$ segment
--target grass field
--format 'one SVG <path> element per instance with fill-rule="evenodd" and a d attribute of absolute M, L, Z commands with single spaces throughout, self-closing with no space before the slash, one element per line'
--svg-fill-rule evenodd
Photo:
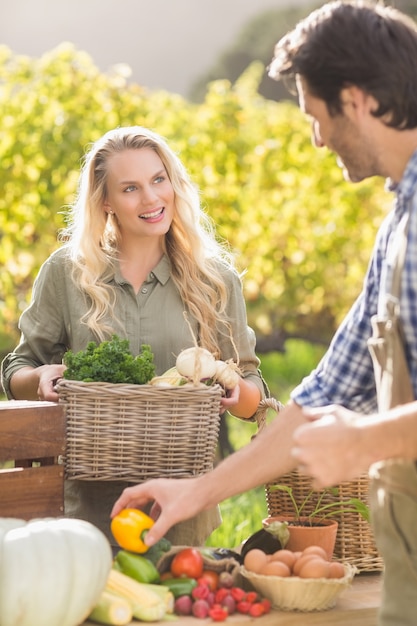
<path fill-rule="evenodd" d="M 251 534 L 262 527 L 262 519 L 267 516 L 267 509 L 264 488 L 260 487 L 232 498 L 221 503 L 222 524 L 210 537 L 207 542 L 207 546 L 222 547 L 236 547 Z M 271 395 L 285 404 L 291 391 L 316 365 L 324 352 L 324 348 L 293 340 L 286 343 L 287 352 L 283 354 L 273 353 L 262 358 L 261 368 L 265 379 L 270 387 Z M 248 424 L 243 421 L 228 416 L 228 423 L 230 438 L 235 450 L 240 448 L 249 443 L 252 435 L 256 432 L 255 424 Z M 274 416 L 274 412 L 267 417 L 269 422 Z"/>

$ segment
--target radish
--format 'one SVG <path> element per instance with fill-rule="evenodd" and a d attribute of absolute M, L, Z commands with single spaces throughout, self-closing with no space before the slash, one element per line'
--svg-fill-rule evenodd
<path fill-rule="evenodd" d="M 179 596 L 175 601 L 174 610 L 175 615 L 192 615 L 192 605 L 193 603 L 191 597 L 187 595 Z"/>
<path fill-rule="evenodd" d="M 200 599 L 198 599 L 193 603 L 192 608 L 192 613 L 195 617 L 200 619 L 204 619 L 208 616 L 210 607 L 209 606 L 206 600 Z"/>

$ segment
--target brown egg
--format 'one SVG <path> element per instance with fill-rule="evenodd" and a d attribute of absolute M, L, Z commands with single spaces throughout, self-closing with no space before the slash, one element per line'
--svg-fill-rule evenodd
<path fill-rule="evenodd" d="M 288 577 L 292 575 L 290 569 L 284 562 L 276 560 L 272 560 L 264 565 L 264 566 L 259 573 L 263 575 L 267 575 L 283 577 Z"/>
<path fill-rule="evenodd" d="M 329 578 L 343 578 L 345 574 L 345 570 L 343 564 L 338 562 L 331 562 L 329 565 Z"/>
<path fill-rule="evenodd" d="M 293 575 L 298 576 L 301 569 L 305 563 L 312 559 L 317 558 L 318 555 L 313 554 L 309 554 L 305 555 L 302 554 L 295 562 L 293 566 Z"/>
<path fill-rule="evenodd" d="M 299 574 L 300 578 L 327 578 L 329 573 L 329 569 L 330 565 L 329 562 L 323 559 L 318 556 L 316 556 L 306 562 L 300 570 Z"/>
<path fill-rule="evenodd" d="M 244 567 L 248 570 L 256 573 L 260 573 L 261 569 L 269 562 L 270 558 L 266 553 L 259 549 L 255 548 L 249 551 L 248 551 L 244 558 Z"/>
<path fill-rule="evenodd" d="M 271 555 L 271 561 L 279 561 L 285 563 L 289 568 L 291 572 L 293 567 L 293 566 L 297 558 L 296 554 L 290 550 L 282 549 L 277 551 Z"/>
<path fill-rule="evenodd" d="M 302 553 L 303 555 L 310 554 L 315 554 L 322 557 L 324 559 L 329 561 L 327 553 L 323 548 L 319 546 L 311 545 L 304 549 Z"/>

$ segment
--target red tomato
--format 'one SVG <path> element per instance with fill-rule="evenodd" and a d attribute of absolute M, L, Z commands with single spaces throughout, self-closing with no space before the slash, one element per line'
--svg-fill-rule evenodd
<path fill-rule="evenodd" d="M 206 580 L 208 585 L 211 590 L 212 591 L 213 591 L 217 590 L 218 586 L 219 578 L 219 574 L 216 572 L 212 570 L 203 570 L 201 577 L 201 579 Z"/>
<path fill-rule="evenodd" d="M 185 548 L 177 553 L 174 557 L 171 563 L 170 570 L 174 577 L 185 577 L 198 579 L 202 575 L 204 564 L 202 554 L 195 548 Z"/>

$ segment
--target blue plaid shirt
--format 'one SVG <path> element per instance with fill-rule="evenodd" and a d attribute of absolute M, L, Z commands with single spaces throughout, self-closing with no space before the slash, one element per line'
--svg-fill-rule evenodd
<path fill-rule="evenodd" d="M 396 200 L 394 208 L 385 219 L 378 232 L 373 252 L 364 283 L 363 290 L 336 333 L 325 355 L 317 367 L 291 394 L 292 399 L 302 406 L 323 406 L 335 403 L 360 412 L 369 413 L 377 411 L 377 403 L 373 367 L 367 343 L 372 334 L 371 317 L 378 312 L 378 302 L 386 276 L 390 276 L 390 269 L 387 264 L 387 257 L 392 240 L 401 217 L 406 211 L 410 211 L 410 218 L 405 265 L 402 272 L 400 306 L 402 324 L 406 343 L 405 350 L 415 395 L 417 399 L 417 150 L 408 162 L 403 178 L 397 186 L 392 185 L 388 188 L 396 192 Z"/>

